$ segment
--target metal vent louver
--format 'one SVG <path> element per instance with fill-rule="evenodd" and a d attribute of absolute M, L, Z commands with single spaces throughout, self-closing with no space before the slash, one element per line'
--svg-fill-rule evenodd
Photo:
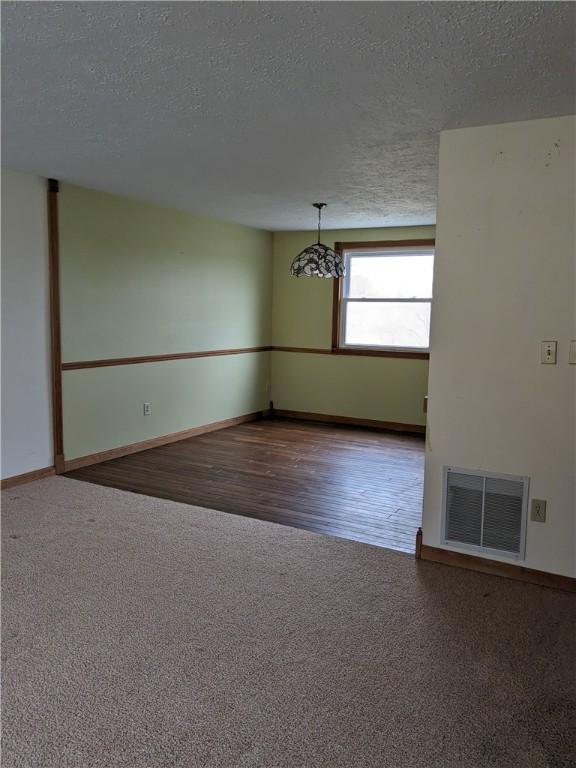
<path fill-rule="evenodd" d="M 524 558 L 524 550 L 528 489 L 528 478 L 445 467 L 444 473 L 443 541 L 447 544 L 475 550 L 520 558 Z"/>

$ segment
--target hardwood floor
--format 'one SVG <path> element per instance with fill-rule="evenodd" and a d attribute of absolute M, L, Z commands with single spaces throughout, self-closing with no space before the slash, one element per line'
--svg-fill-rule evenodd
<path fill-rule="evenodd" d="M 98 484 L 256 518 L 413 553 L 417 528 L 421 525 L 423 482 L 424 442 L 421 437 L 374 432 L 363 429 L 278 419 L 269 419 L 236 426 L 73 471 L 66 476 Z"/>

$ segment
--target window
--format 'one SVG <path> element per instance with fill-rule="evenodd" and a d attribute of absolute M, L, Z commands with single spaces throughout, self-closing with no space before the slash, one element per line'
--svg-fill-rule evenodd
<path fill-rule="evenodd" d="M 355 246 L 351 248 L 342 243 L 346 267 L 346 277 L 341 280 L 339 301 L 337 346 L 341 348 L 427 352 L 429 346 L 430 314 L 432 293 L 434 246 L 429 244 L 417 245 L 388 244 L 378 247 L 371 243 L 369 247 Z"/>

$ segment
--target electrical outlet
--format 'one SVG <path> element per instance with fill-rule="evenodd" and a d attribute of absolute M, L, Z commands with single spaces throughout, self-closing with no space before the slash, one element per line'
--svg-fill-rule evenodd
<path fill-rule="evenodd" d="M 151 403 L 147 402 L 143 402 L 143 416 L 147 416 L 151 415 Z"/>
<path fill-rule="evenodd" d="M 555 365 L 557 362 L 557 341 L 552 341 L 541 341 L 541 357 L 540 362 L 543 364 L 550 364 Z"/>
<path fill-rule="evenodd" d="M 532 499 L 531 504 L 531 513 L 530 517 L 531 521 L 543 523 L 546 522 L 546 500 Z"/>

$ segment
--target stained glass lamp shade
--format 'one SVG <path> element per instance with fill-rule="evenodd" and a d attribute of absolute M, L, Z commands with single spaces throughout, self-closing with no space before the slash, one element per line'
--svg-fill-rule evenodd
<path fill-rule="evenodd" d="M 306 248 L 294 258 L 291 267 L 291 274 L 296 277 L 312 277 L 335 278 L 343 277 L 345 272 L 343 259 L 341 254 L 336 253 L 333 249 L 320 242 L 321 218 L 321 210 L 327 204 L 323 203 L 316 203 L 312 204 L 318 209 L 318 242 Z"/>

